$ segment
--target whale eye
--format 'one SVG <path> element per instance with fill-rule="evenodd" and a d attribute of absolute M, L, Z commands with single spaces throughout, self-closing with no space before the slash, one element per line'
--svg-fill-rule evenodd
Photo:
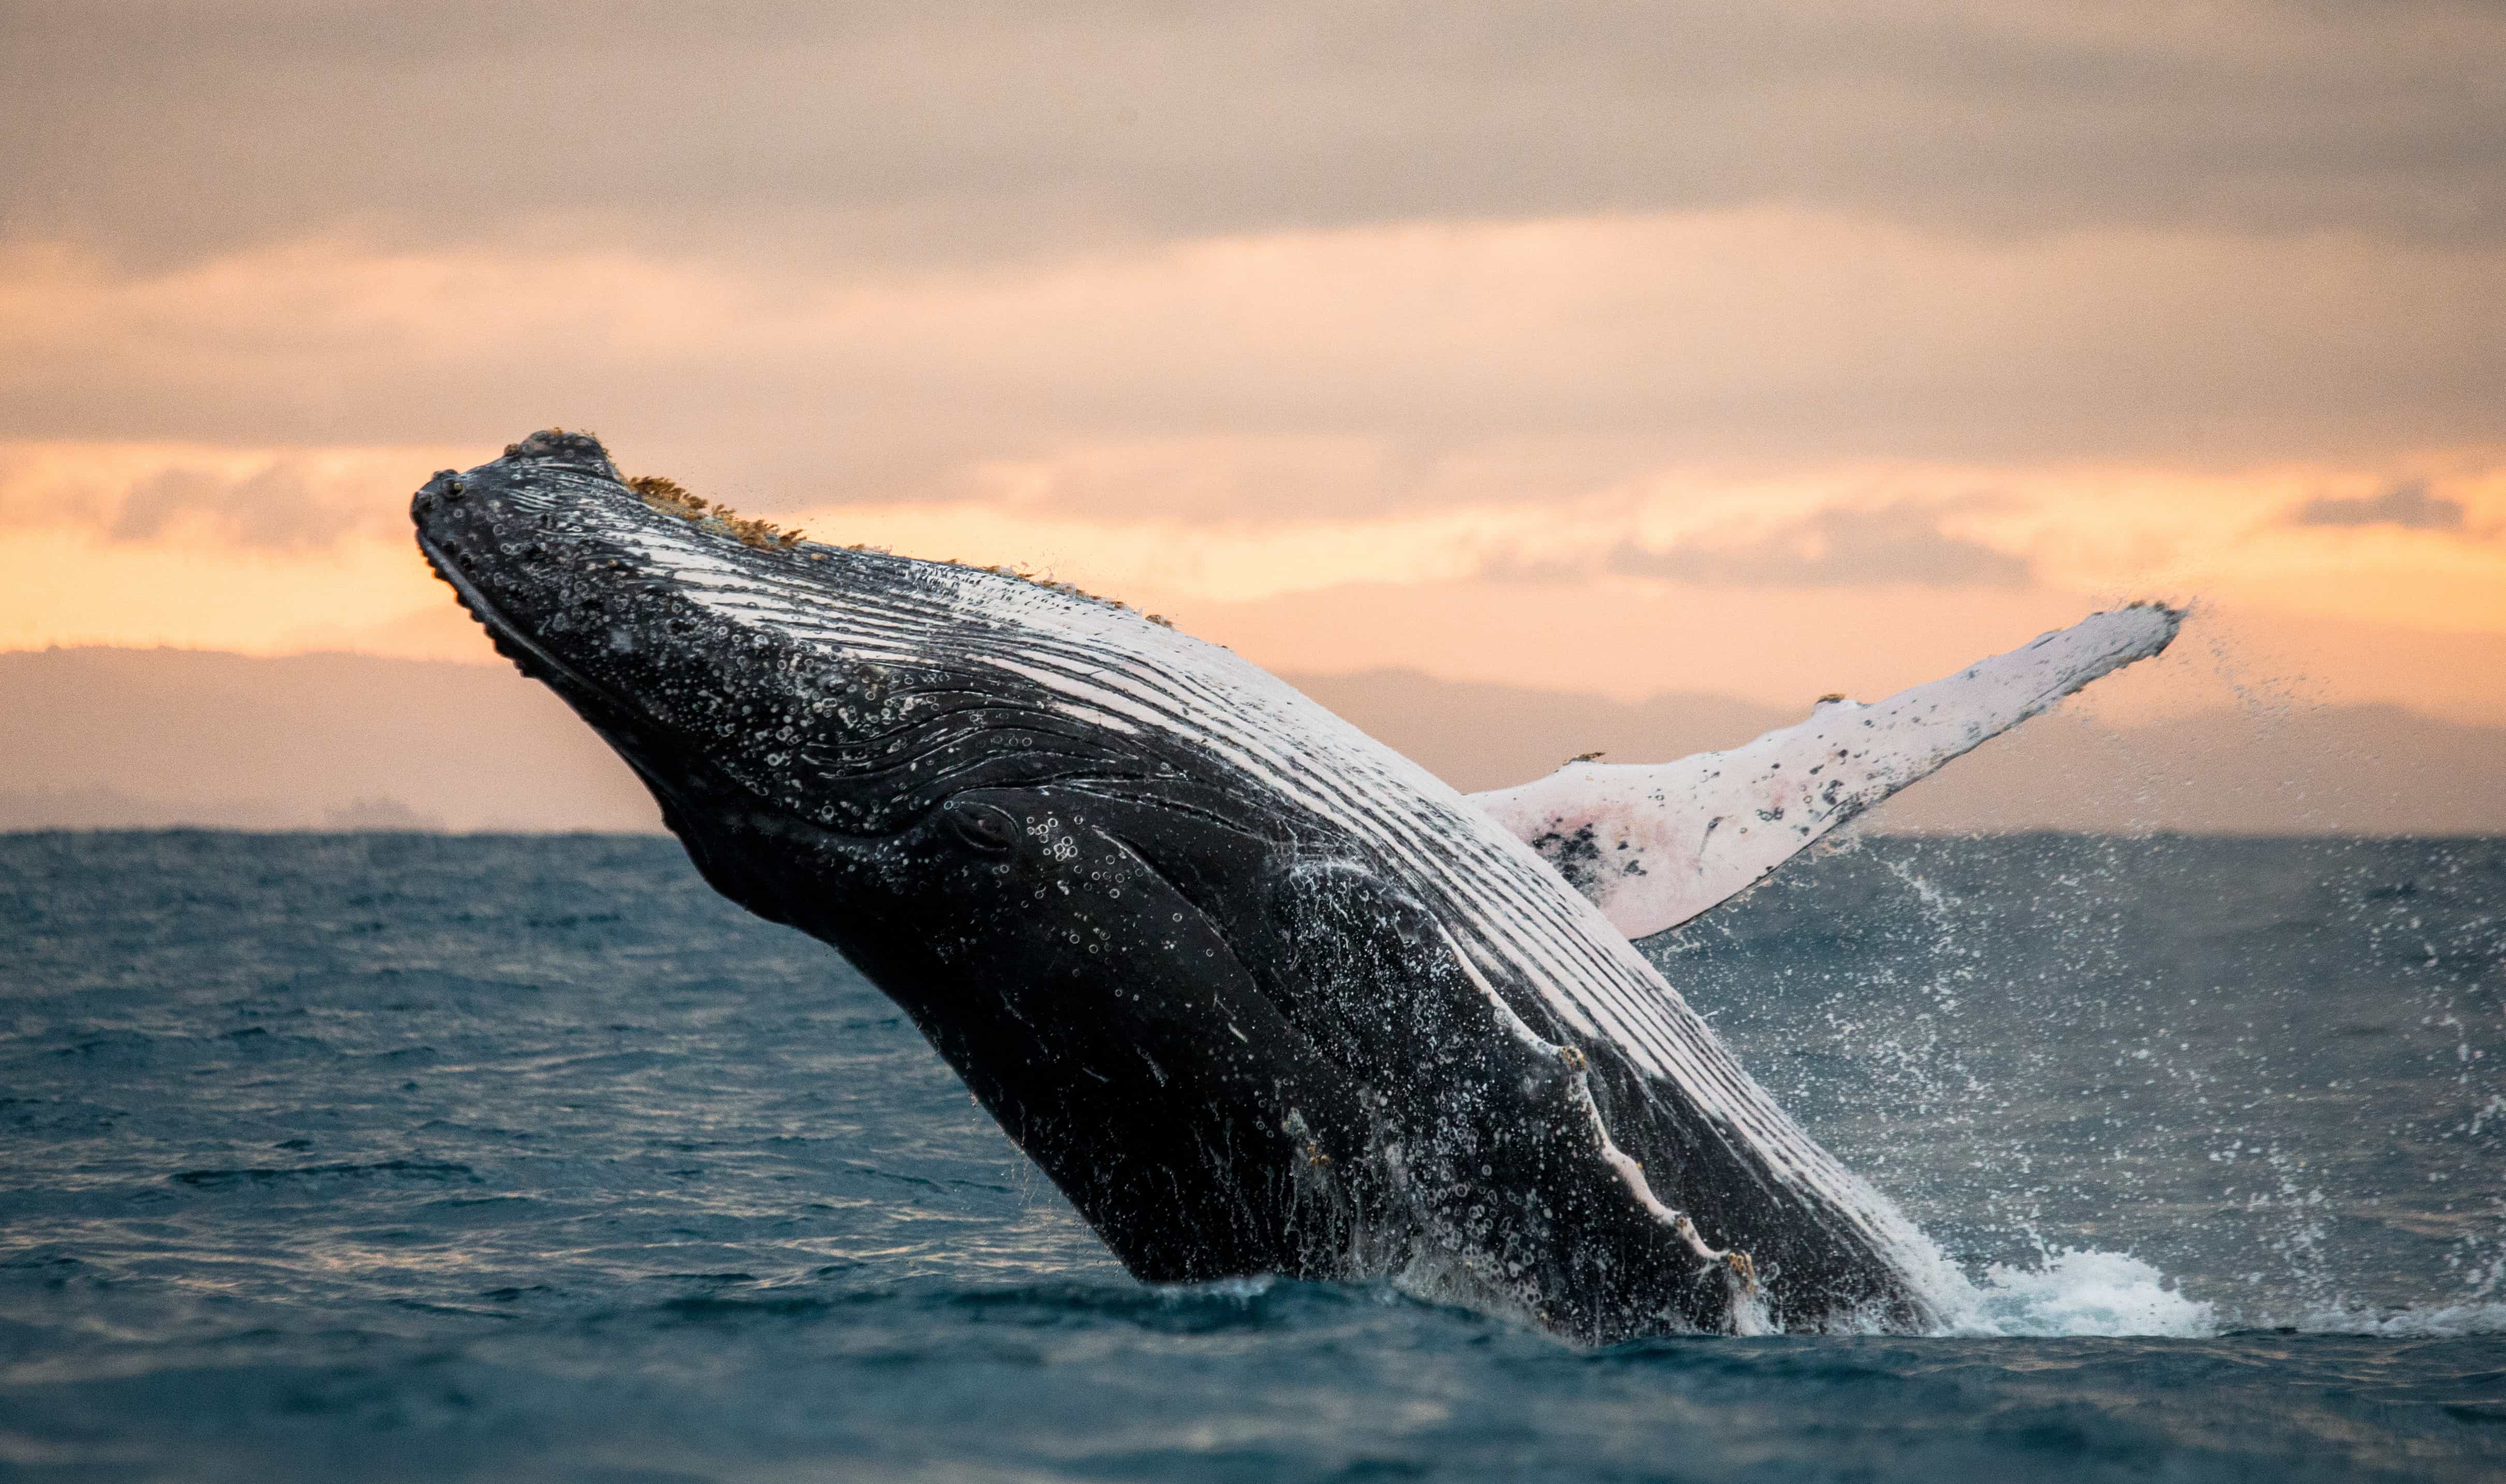
<path fill-rule="evenodd" d="M 1021 831 L 1015 817 L 999 806 L 981 802 L 958 802 L 949 806 L 947 816 L 949 823 L 960 839 L 975 849 L 989 854 L 1004 854 L 1016 848 Z"/>

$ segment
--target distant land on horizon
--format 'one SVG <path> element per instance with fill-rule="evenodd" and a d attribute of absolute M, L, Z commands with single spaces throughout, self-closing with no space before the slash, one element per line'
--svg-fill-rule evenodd
<path fill-rule="evenodd" d="M 631 772 L 549 691 L 506 667 L 328 654 L 261 657 L 203 651 L 86 648 L 0 653 L 0 742 L 11 764 L 0 786 L 0 830 L 199 827 L 248 830 L 658 830 L 659 813 Z M 2459 724 L 2386 707 L 2297 707 L 2274 712 L 2220 711 L 2110 728 L 2058 710 L 1969 755 L 1867 816 L 1865 829 L 1897 831 L 2165 830 L 2273 833 L 2482 834 L 2506 832 L 2506 728 Z M 1611 760 L 1654 761 L 1743 742 L 1799 715 L 1725 696 L 1669 694 L 1629 704 L 1586 694 L 1445 681 L 1410 671 L 1285 677 L 1300 689 L 1465 791 L 1527 781 L 1575 754 L 1603 750 Z"/>

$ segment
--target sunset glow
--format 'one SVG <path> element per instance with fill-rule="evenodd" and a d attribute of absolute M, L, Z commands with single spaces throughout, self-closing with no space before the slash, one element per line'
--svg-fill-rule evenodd
<path fill-rule="evenodd" d="M 1890 687 L 2133 596 L 2197 603 L 2202 653 L 2139 689 L 2207 706 L 2266 674 L 2289 695 L 2506 722 L 2506 348 L 2486 306 L 2506 302 L 2506 251 L 2481 172 L 2450 175 L 2436 147 L 2408 189 L 2328 151 L 2301 176 L 2234 141 L 2153 175 L 2173 129 L 2241 140 L 2176 92 L 2152 93 L 2137 156 L 2116 98 L 1962 91 L 1883 48 L 1836 65 L 1870 72 L 1859 90 L 1815 70 L 1718 91 L 1709 65 L 1649 102 L 1552 96 L 1559 120 L 1659 107 L 1665 133 L 1624 127 L 1597 175 L 1539 108 L 1472 114 L 1436 69 L 1473 75 L 1468 48 L 1358 77 L 1268 30 L 1159 31 L 1150 49 L 1241 49 L 1304 108 L 1255 128 L 1111 52 L 1092 63 L 1119 105 L 1079 104 L 1008 35 L 968 29 L 928 53 L 903 31 L 810 27 L 619 37 L 589 68 L 624 88 L 665 53 L 679 78 L 782 77 L 790 109 L 718 95 L 728 172 L 673 155 L 692 138 L 622 121 L 568 147 L 608 165 L 557 184 L 479 173 L 478 120 L 551 128 L 518 53 L 465 34 L 361 56 L 373 90 L 356 100 L 274 94 L 268 118 L 194 98 L 181 128 L 147 124 L 172 105 L 126 79 L 90 88 L 94 139 L 45 138 L 0 251 L 0 648 L 98 644 L 490 657 L 408 548 L 405 498 L 435 468 L 475 464 L 537 426 L 595 428 L 625 462 L 824 539 L 1030 570 L 1113 594 L 1300 674 L 1389 667 L 1628 697 L 1698 689 L 1788 705 L 1827 689 Z M 2142 49 L 2226 79 L 2343 65 L 2416 78 L 2478 44 L 2464 16 L 2355 50 L 2340 21 L 2119 29 L 2050 12 L 1993 32 L 1988 46 L 2063 58 Z M 1418 115 L 1517 142 L 1542 168 L 1503 176 L 1495 154 L 1402 153 L 1325 100 L 1412 88 Z M 125 38 L 133 78 L 262 65 L 221 32 Z M 1299 151 L 1385 163 L 1378 195 L 1339 195 Z M 371 111 L 411 124 L 392 153 L 337 155 Z M 193 153 L 208 128 L 265 140 L 256 167 Z M 990 101 L 940 109 L 942 54 Z M 188 215 L 152 171 L 193 159 Z M 1922 141 L 1933 156 L 1871 157 L 1871 137 Z M 27 44 L 91 51 L 61 18 Z M 2283 127 L 2329 129 L 2321 97 Z M 2471 127 L 2439 109 L 2410 128 Z"/>

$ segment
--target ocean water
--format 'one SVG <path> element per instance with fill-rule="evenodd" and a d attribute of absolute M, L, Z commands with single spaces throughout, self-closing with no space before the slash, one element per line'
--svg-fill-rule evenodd
<path fill-rule="evenodd" d="M 15 1479 L 2497 1479 L 2506 1458 L 2506 840 L 1865 839 L 1823 854 L 1649 951 L 1801 1120 L 1905 1206 L 1979 1282 L 1979 1301 L 1948 1336 L 1669 1338 L 1593 1352 L 1381 1287 L 1264 1282 L 1157 1290 L 1129 1281 L 883 1000 L 819 943 L 747 917 L 702 887 L 672 841 L 628 837 L 264 836 L 178 833 L 0 836 L 0 1477 Z"/>

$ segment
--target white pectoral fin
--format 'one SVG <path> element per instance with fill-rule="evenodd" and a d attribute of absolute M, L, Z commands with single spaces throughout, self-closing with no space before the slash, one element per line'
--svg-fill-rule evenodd
<path fill-rule="evenodd" d="M 1674 928 L 1746 888 L 1826 831 L 2115 669 L 2164 651 L 2180 627 L 2184 612 L 2151 603 L 2096 614 L 2023 647 L 1871 705 L 1834 698 L 1820 703 L 1806 722 L 1768 733 L 1741 747 L 1652 766 L 1575 763 L 1526 785 L 1471 795 L 1498 822 L 1538 850 L 1631 939 Z"/>

